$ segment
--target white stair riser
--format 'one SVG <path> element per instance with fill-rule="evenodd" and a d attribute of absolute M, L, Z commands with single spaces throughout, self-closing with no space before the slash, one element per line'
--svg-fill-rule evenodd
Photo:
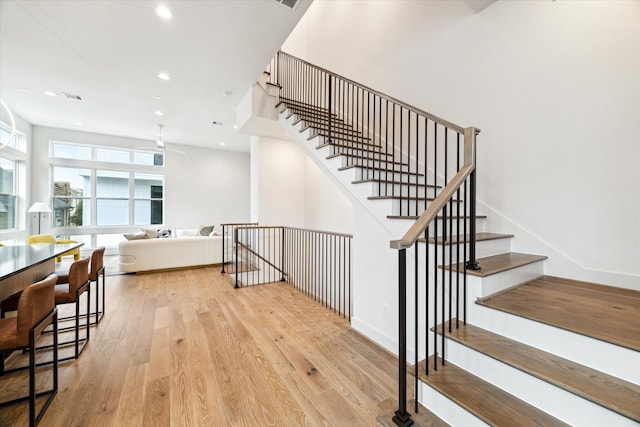
<path fill-rule="evenodd" d="M 438 416 L 447 423 L 452 426 L 477 427 L 486 427 L 488 425 L 446 397 L 424 383 L 419 382 L 418 387 L 419 401 L 432 412 Z"/>
<path fill-rule="evenodd" d="M 473 301 L 479 298 L 485 297 L 526 282 L 540 278 L 543 274 L 543 261 L 536 262 L 488 276 L 483 278 L 481 277 L 469 275 L 467 279 L 469 286 L 470 293 L 468 305 L 473 305 Z"/>
<path fill-rule="evenodd" d="M 399 195 L 411 197 L 425 197 L 435 198 L 437 189 L 435 187 L 420 185 L 421 186 L 395 183 L 373 182 L 365 184 L 356 184 L 359 185 L 368 185 L 371 189 L 371 195 L 376 196 Z"/>
<path fill-rule="evenodd" d="M 446 347 L 447 360 L 515 396 L 561 420 L 572 425 L 625 426 L 634 426 L 638 424 L 629 419 L 569 392 L 507 365 L 451 340 L 446 340 Z"/>
<path fill-rule="evenodd" d="M 464 249 L 464 245 L 438 245 L 433 243 L 429 243 L 430 257 L 434 257 L 434 250 L 437 250 L 438 264 L 445 265 L 458 262 L 458 252 L 460 255 L 460 263 L 463 259 L 465 254 Z M 476 242 L 476 254 L 477 258 L 498 254 L 510 251 L 511 238 L 502 238 L 504 239 L 485 240 Z M 420 253 L 424 254 L 424 250 L 426 243 L 420 241 Z M 467 259 L 469 255 L 469 246 L 467 243 L 466 248 Z M 444 249 L 444 261 L 443 258 L 443 247 Z"/>
<path fill-rule="evenodd" d="M 344 167 L 354 165 L 370 168 L 379 168 L 397 171 L 405 172 L 409 171 L 409 165 L 397 163 L 395 163 L 390 159 L 382 159 L 380 160 L 369 157 L 347 156 L 343 155 L 338 157 L 340 157 L 342 161 L 341 167 Z M 411 172 L 416 172 L 413 165 L 412 164 Z"/>
<path fill-rule="evenodd" d="M 407 198 L 409 199 L 393 199 L 392 215 L 408 214 L 415 215 L 417 210 L 418 214 L 419 214 L 425 210 L 425 206 L 429 206 L 430 200 L 418 200 Z M 447 215 L 457 215 L 458 209 L 461 215 L 464 213 L 464 203 L 460 202 L 454 202 L 452 206 L 447 208 Z M 459 209 L 456 205 L 460 204 Z"/>
<path fill-rule="evenodd" d="M 469 321 L 478 326 L 504 336 L 578 363 L 636 384 L 640 385 L 640 370 L 636 367 L 640 366 L 640 352 L 621 347 L 555 327 L 472 303 L 468 305 Z"/>

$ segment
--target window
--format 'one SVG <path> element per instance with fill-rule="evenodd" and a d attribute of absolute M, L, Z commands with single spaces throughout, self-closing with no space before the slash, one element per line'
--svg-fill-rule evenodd
<path fill-rule="evenodd" d="M 116 148 L 95 146 L 57 141 L 51 141 L 50 146 L 50 156 L 53 158 L 79 160 L 91 160 L 99 162 L 113 163 L 125 165 L 132 165 L 160 167 L 164 166 L 164 153 L 153 152 L 140 150 L 122 149 Z"/>
<path fill-rule="evenodd" d="M 135 220 L 135 225 L 156 224 L 162 224 L 163 220 L 162 201 L 163 203 L 163 176 L 156 174 L 136 173 L 134 178 L 135 182 L 134 186 Z"/>
<path fill-rule="evenodd" d="M 17 199 L 16 188 L 16 162 L 2 157 L 0 157 L 0 229 L 4 230 L 16 228 L 16 203 Z"/>
<path fill-rule="evenodd" d="M 66 227 L 89 226 L 108 227 L 163 224 L 163 198 L 164 178 L 163 174 L 149 172 L 164 165 L 164 154 L 117 148 L 102 147 L 55 141 L 50 144 L 53 184 L 54 227 Z M 67 165 L 79 163 L 84 167 L 73 167 Z"/>
<path fill-rule="evenodd" d="M 127 225 L 130 223 L 129 218 L 129 172 L 97 170 L 96 175 L 96 214 L 97 216 L 96 225 L 100 226 L 111 225 Z"/>
<path fill-rule="evenodd" d="M 53 167 L 53 227 L 62 227 L 89 225 L 91 216 L 91 170 L 87 169 L 60 167 Z"/>
<path fill-rule="evenodd" d="M 0 145 L 4 144 L 8 142 L 8 147 L 12 147 L 19 151 L 24 152 L 26 151 L 26 140 L 25 136 L 21 133 L 17 131 L 12 139 L 10 139 L 11 132 L 10 131 L 10 126 L 0 122 Z"/>

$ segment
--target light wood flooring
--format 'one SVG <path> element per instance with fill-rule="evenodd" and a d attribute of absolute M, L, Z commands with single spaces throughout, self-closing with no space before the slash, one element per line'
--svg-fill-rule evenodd
<path fill-rule="evenodd" d="M 60 364 L 60 391 L 39 425 L 44 426 L 351 426 L 376 426 L 376 415 L 396 409 L 397 391 L 397 359 L 350 329 L 348 322 L 281 283 L 234 290 L 217 267 L 137 275 L 107 276 L 107 312 L 102 322 L 91 330 L 91 341 L 78 360 Z M 27 425 L 26 404 L 0 409 L 0 426 Z M 26 384 L 27 372 L 0 377 L 0 399 L 9 398 L 21 384 Z M 41 380 L 49 374 L 43 367 Z"/>

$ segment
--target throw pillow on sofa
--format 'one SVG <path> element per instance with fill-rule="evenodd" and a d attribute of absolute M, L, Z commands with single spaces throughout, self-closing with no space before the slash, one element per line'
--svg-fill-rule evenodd
<path fill-rule="evenodd" d="M 124 234 L 123 236 L 128 240 L 139 240 L 148 239 L 149 237 L 147 233 L 143 231 L 141 232 Z"/>
<path fill-rule="evenodd" d="M 209 236 L 212 231 L 213 231 L 214 227 L 213 225 L 211 226 L 201 226 L 198 231 L 197 235 L 202 236 Z"/>

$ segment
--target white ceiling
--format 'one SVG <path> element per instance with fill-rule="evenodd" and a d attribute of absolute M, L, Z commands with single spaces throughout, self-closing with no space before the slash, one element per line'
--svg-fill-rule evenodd
<path fill-rule="evenodd" d="M 32 124 L 152 140 L 156 139 L 159 124 L 165 124 L 162 135 L 165 142 L 218 148 L 223 140 L 229 150 L 248 151 L 248 137 L 234 132 L 235 107 L 295 26 L 311 1 L 302 0 L 294 11 L 272 0 L 120 0 L 64 1 L 54 0 L 30 1 L 0 0 L 0 96 L 12 110 Z M 166 22 L 155 14 L 155 7 L 161 4 L 168 6 L 174 18 Z M 61 92 L 82 96 L 83 101 L 67 99 Z M 171 81 L 163 81 L 157 78 L 159 72 L 169 73 Z M 59 94 L 55 97 L 43 95 L 45 89 Z M 161 118 L 153 113 L 159 110 L 165 113 Z M 223 126 L 211 124 L 213 121 L 223 122 Z"/>

